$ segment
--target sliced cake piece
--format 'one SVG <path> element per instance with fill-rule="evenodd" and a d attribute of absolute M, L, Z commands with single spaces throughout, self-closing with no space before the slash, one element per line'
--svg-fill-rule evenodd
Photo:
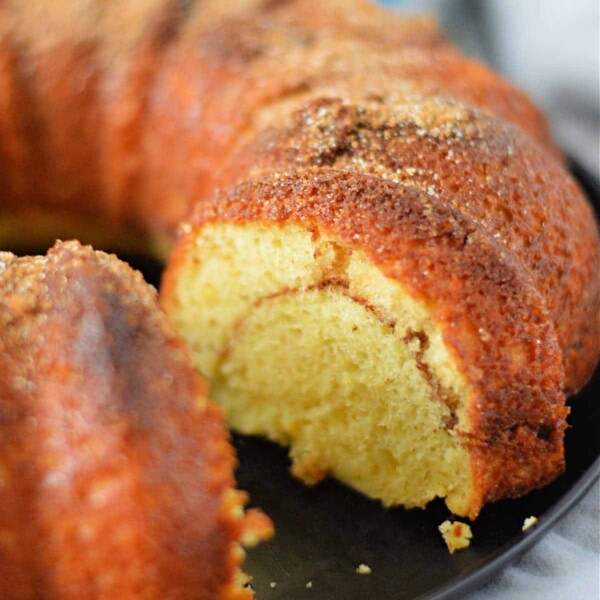
<path fill-rule="evenodd" d="M 190 344 L 197 368 L 211 380 L 213 393 L 235 431 L 264 436 L 290 447 L 294 473 L 312 483 L 328 473 L 387 505 L 422 506 L 441 496 L 454 513 L 475 518 L 484 503 L 504 496 L 515 496 L 551 481 L 563 468 L 563 436 L 566 415 L 561 354 L 554 327 L 541 297 L 522 266 L 476 222 L 425 193 L 375 176 L 314 168 L 245 183 L 199 205 L 169 263 L 161 293 L 162 302 L 175 327 Z"/>
<path fill-rule="evenodd" d="M 156 293 L 137 273 L 112 256 L 72 243 L 59 243 L 45 256 L 18 258 L 8 253 L 0 253 L 0 526 L 0 595 L 3 599 L 166 598 L 243 600 L 253 595 L 241 586 L 239 570 L 243 554 L 241 542 L 256 540 L 270 531 L 267 517 L 243 511 L 244 494 L 235 490 L 233 476 L 234 457 L 219 409 L 208 400 L 206 383 L 194 372 L 187 349 L 174 335 L 156 300 Z"/>

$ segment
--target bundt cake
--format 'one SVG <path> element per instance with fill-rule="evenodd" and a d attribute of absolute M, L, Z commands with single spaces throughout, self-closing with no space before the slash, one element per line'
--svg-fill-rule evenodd
<path fill-rule="evenodd" d="M 220 411 L 207 400 L 205 383 L 193 370 L 187 348 L 177 340 L 156 301 L 155 291 L 134 271 L 113 257 L 73 243 L 58 244 L 45 256 L 20 258 L 0 252 L 0 556 L 0 597 L 6 600 L 116 598 L 239 600 L 252 597 L 238 578 L 243 552 L 240 544 L 269 532 L 266 517 L 242 510 L 243 494 L 233 489 L 233 456 Z"/>
<path fill-rule="evenodd" d="M 528 99 L 486 68 L 462 56 L 429 20 L 401 18 L 362 0 L 146 0 L 135 2 L 5 0 L 0 6 L 0 233 L 13 245 L 27 236 L 60 231 L 55 221 L 126 245 L 137 242 L 169 258 L 160 299 L 177 331 L 190 345 L 197 368 L 210 379 L 214 395 L 235 431 L 266 436 L 291 448 L 294 473 L 310 483 L 330 474 L 388 505 L 421 506 L 440 496 L 456 514 L 475 518 L 485 502 L 524 493 L 555 478 L 564 468 L 563 437 L 567 414 L 565 399 L 588 381 L 599 356 L 599 239 L 593 213 L 551 139 L 544 118 Z"/>

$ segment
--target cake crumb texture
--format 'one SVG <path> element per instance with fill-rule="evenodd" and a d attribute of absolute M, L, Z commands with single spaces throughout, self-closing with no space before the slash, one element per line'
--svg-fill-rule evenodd
<path fill-rule="evenodd" d="M 470 544 L 473 537 L 471 529 L 468 524 L 457 521 L 450 522 L 452 521 L 446 520 L 438 528 L 447 546 L 450 553 L 453 554 L 455 551 L 467 548 Z"/>

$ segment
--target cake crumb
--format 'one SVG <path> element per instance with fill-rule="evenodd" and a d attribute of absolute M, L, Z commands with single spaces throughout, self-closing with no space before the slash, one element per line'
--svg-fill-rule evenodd
<path fill-rule="evenodd" d="M 275 581 L 271 581 L 273 582 L 269 582 L 271 583 L 269 584 L 271 589 L 274 589 L 276 587 L 277 583 Z"/>
<path fill-rule="evenodd" d="M 291 467 L 290 470 L 293 476 L 299 479 L 309 486 L 315 485 L 327 477 L 327 471 L 322 467 L 320 459 L 314 456 L 303 456 L 303 457 L 295 458 Z"/>
<path fill-rule="evenodd" d="M 372 570 L 369 566 L 363 563 L 362 563 L 356 568 L 356 572 L 361 575 L 366 575 L 371 574 Z"/>
<path fill-rule="evenodd" d="M 537 524 L 538 519 L 534 516 L 531 516 L 525 519 L 522 527 L 522 531 L 526 531 Z"/>
<path fill-rule="evenodd" d="M 241 539 L 242 545 L 246 548 L 253 548 L 261 542 L 267 540 L 273 536 L 274 532 L 273 524 L 269 517 L 257 509 L 249 509 L 242 513 L 243 517 L 243 531 Z"/>
<path fill-rule="evenodd" d="M 451 522 L 447 519 L 438 528 L 451 554 L 458 550 L 466 548 L 470 545 L 470 541 L 473 537 L 471 529 L 469 525 L 458 521 Z"/>
<path fill-rule="evenodd" d="M 308 581 L 310 582 L 307 582 L 305 587 L 308 589 L 312 589 L 313 586 L 312 581 Z"/>

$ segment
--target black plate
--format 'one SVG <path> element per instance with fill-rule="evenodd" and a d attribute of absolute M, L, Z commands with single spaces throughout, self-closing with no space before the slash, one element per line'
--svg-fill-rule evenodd
<path fill-rule="evenodd" d="M 448 599 L 460 597 L 485 583 L 492 575 L 522 554 L 554 526 L 581 498 L 600 475 L 599 405 L 600 391 L 600 369 L 579 396 L 571 400 L 570 428 L 566 435 L 566 473 L 550 485 L 516 500 L 506 500 L 485 507 L 473 527 L 474 539 L 469 549 L 450 555 L 436 529 L 449 515 L 442 501 L 433 502 L 426 510 L 388 510 L 332 480 L 310 489 L 289 476 L 286 451 L 273 444 L 257 439 L 234 436 L 240 465 L 237 474 L 239 486 L 250 493 L 252 504 L 265 510 L 275 522 L 277 534 L 273 540 L 250 551 L 245 568 L 254 578 L 252 585 L 260 600 L 386 600 L 411 598 Z M 577 165 L 571 167 L 600 214 L 600 187 L 597 181 Z M 142 270 L 149 281 L 157 285 L 160 275 L 160 266 L 141 256 L 123 256 L 134 266 Z M 538 525 L 525 533 L 521 529 L 525 517 L 538 516 Z M 372 568 L 371 575 L 358 575 L 355 570 L 361 562 Z"/>

